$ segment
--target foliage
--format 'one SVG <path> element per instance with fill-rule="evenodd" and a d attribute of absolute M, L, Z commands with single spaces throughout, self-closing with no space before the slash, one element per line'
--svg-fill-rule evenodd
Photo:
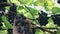
<path fill-rule="evenodd" d="M 11 28 L 12 28 L 12 26 L 7 20 L 5 16 L 2 16 L 2 20 L 3 20 L 6 27 Z"/>
<path fill-rule="evenodd" d="M 56 7 L 54 7 L 52 8 L 53 14 L 60 13 L 60 8 Z"/>
<path fill-rule="evenodd" d="M 10 1 L 11 3 L 15 3 L 17 5 L 17 14 L 24 14 L 24 16 L 26 16 L 27 18 L 34 19 L 38 18 L 38 13 L 39 13 L 39 10 L 36 9 L 28 6 L 31 6 L 33 4 L 34 6 L 43 6 L 45 8 L 45 10 L 49 12 L 49 11 L 52 11 L 52 14 L 57 14 L 57 13 L 60 13 L 60 8 L 58 8 L 56 4 L 52 2 L 52 0 L 20 0 L 18 1 L 18 0 L 10 0 L 8 1 L 8 4 Z M 7 28 L 12 28 L 12 25 L 7 21 L 5 16 L 2 16 L 2 19 L 4 21 L 4 23 Z M 48 20 L 50 22 L 45 27 L 49 27 L 49 28 L 56 27 L 56 25 L 55 24 L 53 24 L 53 21 L 51 20 L 51 18 Z M 36 34 L 44 34 L 44 32 L 42 32 L 42 30 L 38 29 L 36 30 Z M 37 20 L 34 20 L 35 21 L 31 20 L 31 22 L 33 22 L 33 23 L 38 23 L 38 21 Z M 60 34 L 60 30 L 57 32 L 57 34 Z M 9 7 L 7 7 L 6 9 L 9 10 Z M 17 5 L 18 4 L 20 3 L 20 5 Z M 20 2 L 18 3 L 18 2 Z M 38 9 L 40 9 L 38 8 Z M 49 14 L 50 15 L 50 14 Z M 57 26 L 58 27 L 58 26 Z M 1 34 L 1 33 L 0 34 Z"/>

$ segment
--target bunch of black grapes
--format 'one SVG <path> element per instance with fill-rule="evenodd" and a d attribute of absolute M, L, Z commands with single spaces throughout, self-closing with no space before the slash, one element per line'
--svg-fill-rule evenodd
<path fill-rule="evenodd" d="M 59 0 L 56 2 L 60 4 L 60 0 Z"/>
<path fill-rule="evenodd" d="M 10 8 L 9 12 L 8 13 L 8 21 L 11 22 L 9 23 L 13 25 L 13 22 L 16 15 L 17 13 L 16 6 L 13 2 L 13 4 Z M 7 31 L 9 32 L 6 34 L 13 34 L 12 31 L 12 29 L 8 29 Z"/>
<path fill-rule="evenodd" d="M 39 13 L 38 21 L 41 26 L 46 26 L 44 25 L 48 24 L 48 20 L 47 13 L 46 13 L 42 11 L 41 10 L 41 14 Z"/>
<path fill-rule="evenodd" d="M 53 15 L 51 16 L 53 21 L 54 21 L 54 24 L 58 24 L 56 25 L 60 26 L 60 14 L 55 14 L 57 15 Z"/>
<path fill-rule="evenodd" d="M 8 21 L 11 23 L 13 23 L 15 17 L 17 13 L 16 5 L 13 3 L 13 4 L 10 8 L 9 12 L 8 13 Z"/>

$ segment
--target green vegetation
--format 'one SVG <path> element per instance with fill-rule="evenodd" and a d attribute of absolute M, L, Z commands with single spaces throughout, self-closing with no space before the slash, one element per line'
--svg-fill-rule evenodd
<path fill-rule="evenodd" d="M 17 14 L 23 14 L 26 18 L 35 19 L 38 18 L 39 16 L 38 16 L 38 13 L 40 13 L 42 9 L 45 9 L 48 15 L 52 15 L 52 14 L 60 14 L 60 8 L 57 6 L 57 4 L 54 3 L 54 4 L 52 0 L 19 0 L 19 1 L 18 0 L 8 0 L 8 3 L 15 3 L 17 7 Z M 6 30 L 0 30 L 0 34 L 7 34 L 7 30 L 9 28 L 9 29 L 12 29 L 14 27 L 7 21 L 7 17 L 5 15 L 1 17 L 4 22 L 3 22 L 3 26 L 2 27 L 3 29 L 6 29 Z M 46 26 L 44 26 L 45 28 L 56 28 L 59 27 L 59 26 L 56 25 L 56 24 L 53 24 L 52 18 L 49 18 L 49 20 L 48 19 L 49 23 Z M 36 33 L 35 34 L 45 34 L 42 30 L 39 29 L 36 29 Z M 37 20 L 30 20 L 32 23 L 34 23 L 34 24 L 39 24 Z M 60 27 L 59 30 L 57 30 L 57 34 L 60 34 Z M 9 10 L 10 7 L 6 6 L 6 9 Z M 40 8 L 37 9 L 36 7 L 40 6 Z M 46 34 L 51 34 L 47 32 Z M 41 8 L 41 7 L 44 7 L 44 8 Z M 39 11 L 38 9 L 40 9 Z M 41 8 L 41 9 L 40 8 Z M 48 16 L 49 17 L 49 16 Z M 43 26 L 42 27 L 43 27 Z"/>

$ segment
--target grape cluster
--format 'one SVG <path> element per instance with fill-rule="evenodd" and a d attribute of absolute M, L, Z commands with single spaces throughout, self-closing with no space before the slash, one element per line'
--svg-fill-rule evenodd
<path fill-rule="evenodd" d="M 46 13 L 42 11 L 41 10 L 41 14 L 39 13 L 38 21 L 41 26 L 46 26 L 44 25 L 48 24 L 48 18 Z"/>
<path fill-rule="evenodd" d="M 13 25 L 13 22 L 16 15 L 17 13 L 16 6 L 13 2 L 13 4 L 10 8 L 9 12 L 8 13 L 8 21 L 11 22 L 9 23 Z M 7 32 L 8 30 L 8 34 L 12 34 L 12 29 L 8 29 Z"/>
<path fill-rule="evenodd" d="M 13 23 L 13 21 L 17 13 L 16 6 L 14 3 L 12 7 L 11 5 L 9 12 L 8 13 L 8 21 L 11 23 Z"/>
<path fill-rule="evenodd" d="M 60 14 L 55 14 L 57 15 L 53 15 L 51 16 L 53 21 L 54 21 L 54 24 L 58 24 L 56 25 L 60 26 Z"/>

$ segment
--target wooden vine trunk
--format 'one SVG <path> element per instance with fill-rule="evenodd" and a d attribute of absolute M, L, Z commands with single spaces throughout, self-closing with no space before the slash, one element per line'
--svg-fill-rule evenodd
<path fill-rule="evenodd" d="M 16 29 L 19 27 L 15 26 L 16 21 L 15 23 L 16 20 L 14 18 L 13 30 L 13 34 L 21 34 L 17 32 L 19 31 Z"/>

